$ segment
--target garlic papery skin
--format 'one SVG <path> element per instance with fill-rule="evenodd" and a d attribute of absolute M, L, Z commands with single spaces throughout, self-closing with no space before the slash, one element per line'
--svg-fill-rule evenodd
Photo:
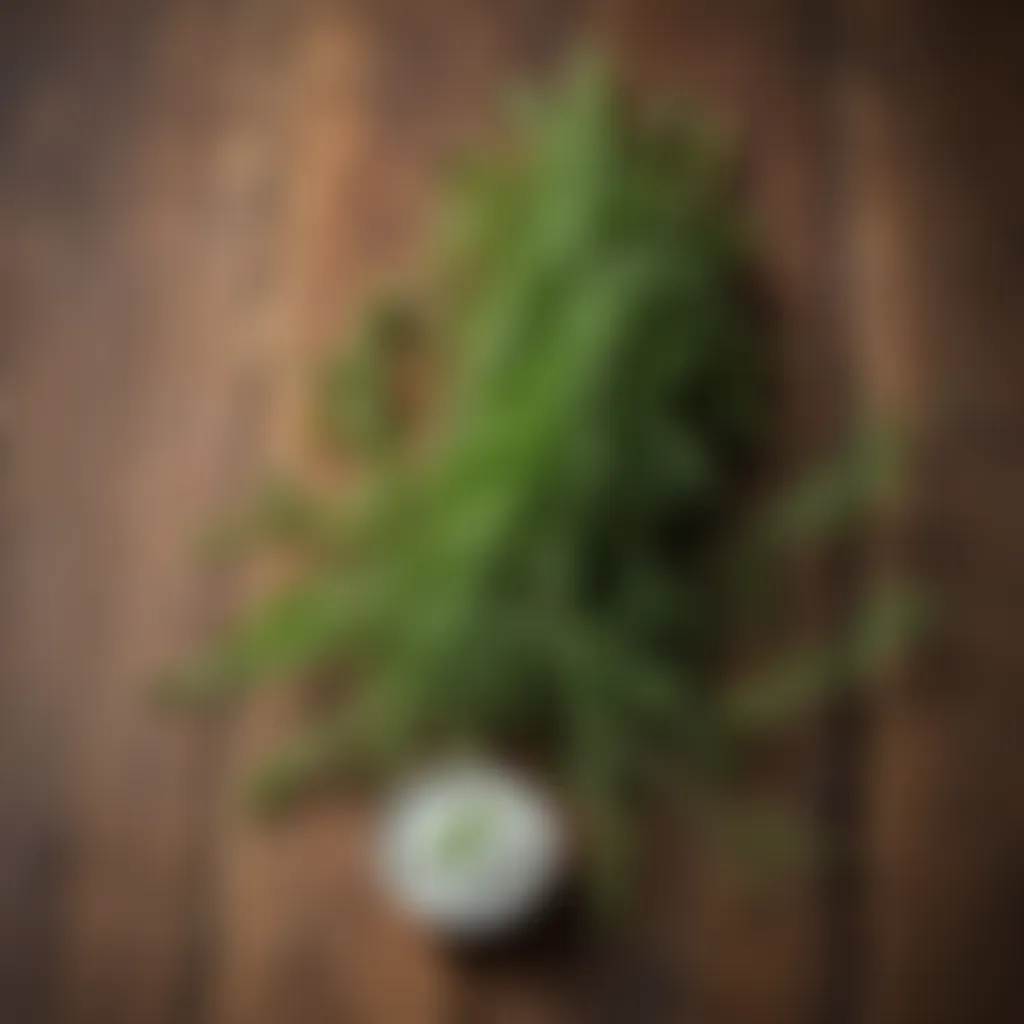
<path fill-rule="evenodd" d="M 565 838 L 562 820 L 553 802 L 530 780 L 504 767 L 472 761 L 450 763 L 412 778 L 396 792 L 383 811 L 378 840 L 379 865 L 383 883 L 398 904 L 437 932 L 456 939 L 488 939 L 510 932 L 537 914 L 554 891 L 565 864 Z"/>

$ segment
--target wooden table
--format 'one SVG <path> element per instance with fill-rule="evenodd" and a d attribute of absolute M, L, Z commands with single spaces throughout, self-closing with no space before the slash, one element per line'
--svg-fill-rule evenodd
<path fill-rule="evenodd" d="M 563 0 L 42 0 L 3 7 L 0 35 L 0 1020 L 14 1024 L 444 1024 L 494 1022 L 1014 1024 L 1024 1019 L 1024 628 L 1024 131 L 1024 6 L 944 0 L 622 0 L 604 3 Z M 914 425 L 923 443 L 908 522 L 879 542 L 879 558 L 911 560 L 941 593 L 943 627 L 914 670 L 882 686 L 866 717 L 846 715 L 796 738 L 785 784 L 796 801 L 825 808 L 850 828 L 851 856 L 755 894 L 718 858 L 665 843 L 654 852 L 637 923 L 625 940 L 559 936 L 542 947 L 472 965 L 456 963 L 368 901 L 355 863 L 358 828 L 342 808 L 321 808 L 270 834 L 233 813 L 240 770 L 280 727 L 274 706 L 201 727 L 155 714 L 145 695 L 155 672 L 191 648 L 225 609 L 240 581 L 198 571 L 191 542 L 275 460 L 301 452 L 298 409 L 309 359 L 370 284 L 414 251 L 434 181 L 453 145 L 493 123 L 496 97 L 510 73 L 544 73 L 582 30 L 600 33 L 646 89 L 682 85 L 733 124 L 748 166 L 745 189 L 783 329 L 788 418 L 795 451 L 811 451 L 844 409 L 867 397 Z"/>

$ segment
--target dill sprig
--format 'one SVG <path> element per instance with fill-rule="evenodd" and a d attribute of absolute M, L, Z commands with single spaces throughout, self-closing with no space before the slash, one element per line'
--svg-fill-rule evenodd
<path fill-rule="evenodd" d="M 500 751 L 525 749 L 565 784 L 609 859 L 620 856 L 634 799 L 680 767 L 695 773 L 745 737 L 778 727 L 831 691 L 843 652 L 876 645 L 884 631 L 870 614 L 852 625 L 856 635 L 769 665 L 755 684 L 730 692 L 715 682 L 739 628 L 727 579 L 738 564 L 764 582 L 795 547 L 826 538 L 835 523 L 858 513 L 877 483 L 861 453 L 789 493 L 748 531 L 734 529 L 760 449 L 775 430 L 765 340 L 744 297 L 748 255 L 731 193 L 728 153 L 694 115 L 652 116 L 629 104 L 605 63 L 587 58 L 550 94 L 524 108 L 509 142 L 463 165 L 449 198 L 428 269 L 415 293 L 373 304 L 353 338 L 331 355 L 318 383 L 314 419 L 326 444 L 362 461 L 359 488 L 315 495 L 278 484 L 245 522 L 243 536 L 282 541 L 306 555 L 303 572 L 237 621 L 171 688 L 181 701 L 202 702 L 246 695 L 263 682 L 334 679 L 337 692 L 292 745 L 273 758 L 257 777 L 259 802 L 276 806 L 344 771 L 392 769 L 436 748 L 469 743 Z M 417 444 L 400 399 L 410 362 L 433 366 L 436 379 L 427 439 Z"/>

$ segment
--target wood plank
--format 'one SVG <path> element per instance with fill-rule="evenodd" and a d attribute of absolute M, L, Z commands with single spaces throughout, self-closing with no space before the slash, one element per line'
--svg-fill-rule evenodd
<path fill-rule="evenodd" d="M 196 571 L 193 542 L 216 508 L 237 491 L 259 447 L 264 364 L 259 334 L 261 262 L 271 250 L 263 233 L 264 154 L 276 140 L 260 99 L 238 83 L 241 20 L 212 5 L 112 4 L 44 11 L 39 71 L 27 66 L 11 116 L 2 195 L 6 429 L 3 488 L 4 816 L 4 1015 L 20 1021 L 177 1021 L 201 1017 L 208 949 L 209 883 L 217 757 L 202 729 L 185 728 L 153 713 L 145 691 L 161 668 L 194 641 L 218 594 Z M 270 61 L 260 74 L 272 83 Z"/>
<path fill-rule="evenodd" d="M 1017 627 L 1024 552 L 1020 539 L 1022 447 L 1022 272 L 1024 141 L 1019 130 L 1019 105 L 1024 88 L 1019 55 L 1024 36 L 1024 12 L 1020 5 L 854 2 L 846 4 L 852 44 L 845 71 L 848 118 L 857 143 L 852 168 L 853 301 L 861 312 L 859 335 L 865 373 L 919 434 L 920 452 L 911 507 L 895 541 L 904 559 L 921 571 L 935 594 L 941 628 L 915 666 L 883 692 L 870 764 L 867 857 L 870 886 L 866 911 L 870 948 L 866 1020 L 888 1022 L 1016 1021 L 1024 1017 L 1020 983 L 1020 925 L 1024 918 L 1024 799 L 1020 788 L 1023 648 Z"/>

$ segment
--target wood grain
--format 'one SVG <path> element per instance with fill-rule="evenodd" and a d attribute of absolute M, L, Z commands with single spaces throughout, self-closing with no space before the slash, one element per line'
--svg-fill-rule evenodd
<path fill-rule="evenodd" d="M 867 1020 L 891 1022 L 1017 1021 L 1024 1017 L 1019 975 L 1024 917 L 1024 756 L 1018 735 L 1024 712 L 1020 682 L 1024 649 L 1016 628 L 1024 552 L 1020 541 L 1022 442 L 1021 340 L 1024 329 L 1024 206 L 1019 187 L 1024 166 L 1024 140 L 1013 124 L 1024 84 L 1018 59 L 1024 16 L 1020 5 L 935 5 L 910 1 L 896 5 L 868 2 L 849 3 L 850 50 L 844 75 L 852 145 L 851 190 L 856 206 L 851 279 L 859 315 L 858 348 L 870 387 L 909 423 L 920 441 L 910 510 L 889 543 L 928 580 L 939 619 L 936 635 L 917 665 L 882 692 L 867 769 L 869 795 L 865 855 L 870 881 L 866 911 L 870 957 L 865 979 Z"/>
<path fill-rule="evenodd" d="M 436 0 L 51 1 L 3 7 L 0 33 L 0 1019 L 23 1024 L 457 1024 L 845 1023 L 1010 1024 L 1024 1016 L 1016 984 L 1024 856 L 1018 631 L 1020 367 L 1024 152 L 1015 124 L 1024 87 L 1017 61 L 1024 25 L 1011 7 L 902 0 L 578 0 Z M 251 581 L 199 568 L 194 540 L 274 462 L 309 462 L 301 410 L 307 368 L 374 283 L 414 259 L 436 182 L 454 148 L 494 126 L 498 98 L 510 77 L 547 74 L 582 33 L 605 39 L 639 87 L 657 95 L 680 87 L 732 127 L 745 164 L 741 194 L 752 215 L 781 347 L 789 462 L 811 455 L 865 397 L 903 417 L 922 439 L 911 511 L 871 557 L 916 563 L 941 592 L 949 622 L 935 651 L 882 691 L 866 732 L 849 715 L 796 733 L 763 783 L 857 838 L 846 860 L 755 891 L 721 852 L 666 826 L 652 848 L 635 918 L 619 937 L 590 935 L 568 919 L 526 948 L 470 962 L 439 949 L 386 908 L 366 877 L 364 818 L 356 805 L 311 807 L 281 829 L 259 829 L 236 812 L 245 767 L 282 733 L 292 709 L 276 696 L 228 722 L 185 723 L 154 712 L 146 693 L 157 672 L 192 648 Z M 808 616 L 834 597 L 820 577 L 793 603 Z"/>

